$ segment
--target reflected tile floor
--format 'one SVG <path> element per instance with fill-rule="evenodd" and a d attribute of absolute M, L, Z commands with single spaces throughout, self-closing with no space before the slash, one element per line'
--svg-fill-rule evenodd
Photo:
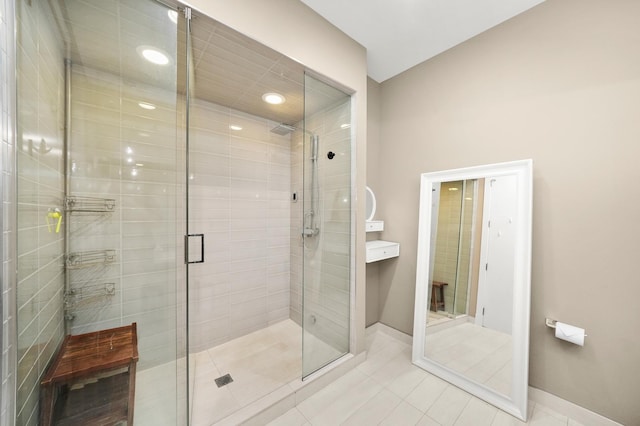
<path fill-rule="evenodd" d="M 442 311 L 435 312 L 430 310 L 429 309 L 428 316 L 427 326 L 432 326 L 444 323 L 451 321 L 451 319 L 447 314 L 446 312 Z"/>
<path fill-rule="evenodd" d="M 505 395 L 511 395 L 511 380 L 512 340 L 510 335 L 494 330 L 476 325 L 471 322 L 465 322 L 427 335 L 425 352 L 430 358 L 455 371 L 463 373 L 470 378 L 491 388 Z"/>
<path fill-rule="evenodd" d="M 577 422 L 540 404 L 529 401 L 529 421 L 524 423 L 488 404 L 422 370 L 411 363 L 411 346 L 379 330 L 367 334 L 368 359 L 350 372 L 302 402 L 268 425 L 276 426 L 329 425 L 369 425 L 474 426 L 530 425 L 541 426 L 580 426 Z"/>

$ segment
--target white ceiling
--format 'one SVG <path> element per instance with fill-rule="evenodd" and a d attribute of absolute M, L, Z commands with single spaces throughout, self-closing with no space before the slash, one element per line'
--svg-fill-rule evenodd
<path fill-rule="evenodd" d="M 369 76 L 380 83 L 386 80 L 531 8 L 545 0 L 300 0 L 367 49 Z"/>

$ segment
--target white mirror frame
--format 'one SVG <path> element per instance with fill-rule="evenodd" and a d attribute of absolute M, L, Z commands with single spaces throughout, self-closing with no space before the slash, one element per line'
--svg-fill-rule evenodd
<path fill-rule="evenodd" d="M 371 209 L 366 211 L 366 221 L 372 221 L 374 218 L 376 212 L 377 204 L 375 195 L 371 189 L 370 187 L 366 186 L 366 198 L 367 196 L 366 204 L 371 206 Z"/>
<path fill-rule="evenodd" d="M 510 414 L 524 421 L 527 419 L 529 347 L 531 264 L 532 194 L 532 159 L 421 174 L 421 181 L 415 305 L 412 362 L 416 365 Z M 490 177 L 495 177 L 515 174 L 517 178 L 517 203 L 518 219 L 516 231 L 514 277 L 512 340 L 513 347 L 512 370 L 512 395 L 506 396 L 436 362 L 425 357 L 426 330 L 428 307 L 430 264 L 430 238 L 432 222 L 432 184 L 447 181 L 457 181 Z"/>

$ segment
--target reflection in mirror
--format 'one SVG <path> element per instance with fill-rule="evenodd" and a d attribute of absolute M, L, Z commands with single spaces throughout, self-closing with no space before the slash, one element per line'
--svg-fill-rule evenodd
<path fill-rule="evenodd" d="M 477 291 L 477 278 L 479 262 L 479 242 L 480 232 L 474 229 L 474 225 L 482 221 L 482 205 L 478 208 L 478 192 L 476 186 L 480 180 L 472 179 L 470 180 L 438 183 L 434 184 L 434 194 L 433 223 L 436 227 L 433 232 L 435 248 L 432 252 L 433 265 L 431 281 L 436 290 L 432 295 L 429 325 L 434 325 L 460 316 L 469 315 L 474 316 Z"/>
<path fill-rule="evenodd" d="M 416 302 L 416 321 L 414 325 L 414 363 L 442 377 L 520 418 L 525 419 L 527 382 L 531 204 L 531 163 L 526 161 L 423 174 L 422 178 Z"/>

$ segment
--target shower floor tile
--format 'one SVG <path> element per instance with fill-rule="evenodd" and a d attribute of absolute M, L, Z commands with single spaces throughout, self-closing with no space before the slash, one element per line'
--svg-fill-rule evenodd
<path fill-rule="evenodd" d="M 302 328 L 291 320 L 286 320 L 209 349 L 190 355 L 191 395 L 191 426 L 209 426 L 221 421 L 228 422 L 225 418 L 266 397 L 279 393 L 292 393 L 298 388 L 302 374 Z M 135 425 L 152 426 L 183 424 L 182 419 L 176 417 L 176 412 L 183 413 L 185 408 L 175 404 L 183 402 L 177 389 L 186 389 L 185 383 L 176 385 L 176 377 L 186 378 L 186 359 L 180 360 L 137 372 L 136 381 Z M 310 335 L 306 335 L 309 356 L 335 359 L 340 356 L 340 352 Z M 226 374 L 230 375 L 233 381 L 221 387 L 217 385 L 215 380 Z M 382 349 L 389 341 L 380 341 L 379 345 Z"/>
<path fill-rule="evenodd" d="M 302 368 L 300 355 L 302 350 L 301 329 L 293 320 L 286 320 L 258 331 L 196 354 L 195 380 L 192 413 L 192 424 L 196 426 L 213 424 L 239 409 L 300 378 Z M 219 389 L 215 383 L 215 379 L 226 374 L 231 375 L 234 381 Z"/>

